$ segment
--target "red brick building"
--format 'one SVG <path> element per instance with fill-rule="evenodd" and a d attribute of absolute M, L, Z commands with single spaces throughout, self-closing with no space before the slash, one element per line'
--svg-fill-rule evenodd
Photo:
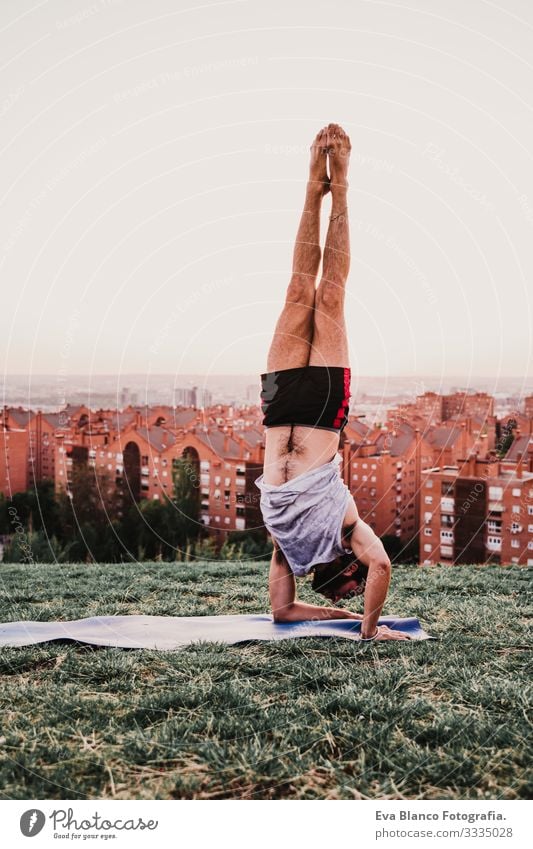
<path fill-rule="evenodd" d="M 434 563 L 479 563 L 490 562 L 506 564 L 512 563 L 533 565 L 533 457 L 527 462 L 521 458 L 517 463 L 479 458 L 472 454 L 458 466 L 444 466 L 422 471 L 420 510 L 420 562 L 425 564 Z"/>
<path fill-rule="evenodd" d="M 211 531 L 216 541 L 222 543 L 228 532 L 238 530 L 264 529 L 259 507 L 260 492 L 253 482 L 262 472 L 264 451 L 260 433 L 252 430 L 245 433 L 223 432 L 215 428 L 195 428 L 176 432 L 157 424 L 145 427 L 139 415 L 120 432 L 104 441 L 105 433 L 97 433 L 77 443 L 68 434 L 58 438 L 56 469 L 56 488 L 68 488 L 76 462 L 87 464 L 95 468 L 98 473 L 108 475 L 114 486 L 127 490 L 136 501 L 143 499 L 161 500 L 174 498 L 173 475 L 179 458 L 187 457 L 191 467 L 191 488 L 197 495 L 201 522 Z"/>
<path fill-rule="evenodd" d="M 27 429 L 7 427 L 0 423 L 0 490 L 8 499 L 18 492 L 22 492 L 28 489 L 28 471 L 29 435 Z"/>

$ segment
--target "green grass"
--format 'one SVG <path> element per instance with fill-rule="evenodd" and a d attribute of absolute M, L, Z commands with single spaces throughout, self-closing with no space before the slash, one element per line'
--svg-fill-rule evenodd
<path fill-rule="evenodd" d="M 362 645 L 340 639 L 302 639 L 231 646 L 203 643 L 172 653 L 91 647 L 65 642 L 0 650 L 0 797 L 7 799 L 182 799 L 186 798 L 303 799 L 465 799 L 528 798 L 533 789 L 528 782 L 527 592 L 532 574 L 521 567 L 396 567 L 384 614 L 415 615 L 438 641 Z M 195 615 L 268 611 L 267 564 L 212 563 L 208 564 L 82 565 L 0 565 L 0 621 L 27 619 L 50 620 L 114 614 Z M 298 581 L 301 598 L 317 600 L 304 581 Z"/>

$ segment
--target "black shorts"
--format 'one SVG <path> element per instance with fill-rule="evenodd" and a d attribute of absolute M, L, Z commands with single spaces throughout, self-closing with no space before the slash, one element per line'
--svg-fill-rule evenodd
<path fill-rule="evenodd" d="M 348 422 L 349 400 L 351 396 L 350 387 L 351 372 L 349 367 L 315 366 L 307 366 L 287 369 L 261 374 L 261 407 L 263 414 L 263 426 L 267 428 L 284 425 L 300 425 L 341 432 Z"/>

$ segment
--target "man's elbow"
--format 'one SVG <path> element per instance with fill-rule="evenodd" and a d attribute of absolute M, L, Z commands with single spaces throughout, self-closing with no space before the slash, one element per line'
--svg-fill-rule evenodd
<path fill-rule="evenodd" d="M 291 621 L 291 614 L 293 606 L 293 602 L 288 604 L 280 607 L 272 608 L 272 613 L 274 624 L 282 623 Z"/>
<path fill-rule="evenodd" d="M 384 553 L 370 562 L 369 572 L 373 572 L 375 576 L 378 576 L 387 580 L 390 581 L 392 570 L 391 562 L 387 555 Z"/>

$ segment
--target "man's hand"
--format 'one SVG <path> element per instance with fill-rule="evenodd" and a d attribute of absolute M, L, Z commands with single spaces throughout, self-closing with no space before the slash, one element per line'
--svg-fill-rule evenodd
<path fill-rule="evenodd" d="M 376 637 L 371 640 L 367 640 L 367 642 L 381 641 L 388 640 L 407 640 L 411 639 L 410 636 L 402 632 L 394 630 L 385 625 L 377 626 L 378 633 Z"/>

